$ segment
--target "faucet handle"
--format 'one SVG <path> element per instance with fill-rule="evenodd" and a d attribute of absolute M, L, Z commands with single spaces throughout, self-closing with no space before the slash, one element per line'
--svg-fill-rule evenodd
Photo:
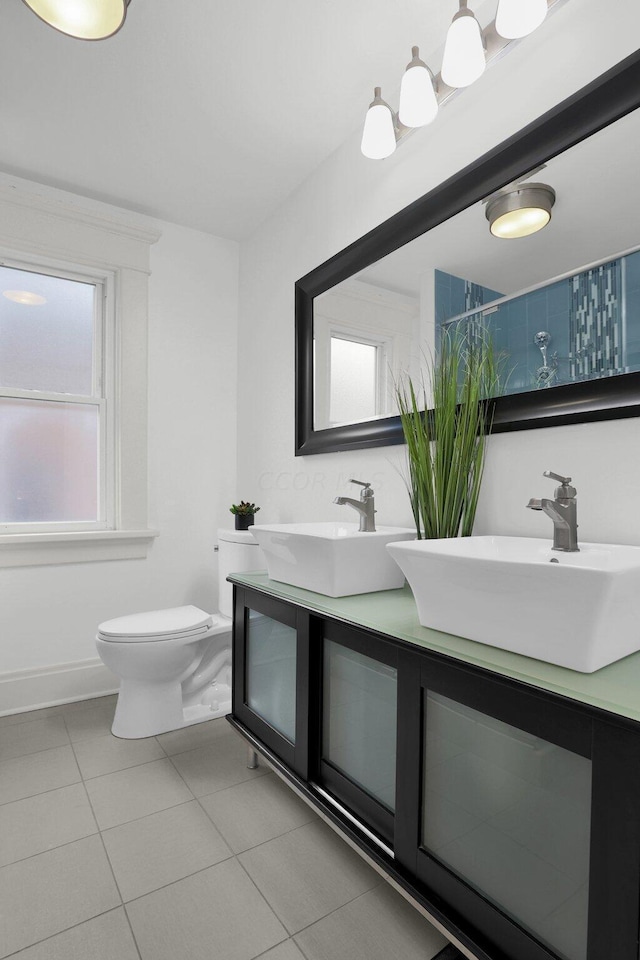
<path fill-rule="evenodd" d="M 571 477 L 564 477 L 551 471 L 544 471 L 543 475 L 558 482 L 561 485 L 555 489 L 555 494 L 556 499 L 571 499 L 575 498 L 577 493 L 576 488 L 571 485 Z"/>
<path fill-rule="evenodd" d="M 354 479 L 350 479 L 349 482 L 362 486 L 364 488 L 361 492 L 361 499 L 367 499 L 373 496 L 374 492 L 369 482 L 365 482 Z"/>
<path fill-rule="evenodd" d="M 551 471 L 544 471 L 543 476 L 555 480 L 563 485 L 567 485 L 571 483 L 571 477 L 564 477 L 555 473 Z"/>

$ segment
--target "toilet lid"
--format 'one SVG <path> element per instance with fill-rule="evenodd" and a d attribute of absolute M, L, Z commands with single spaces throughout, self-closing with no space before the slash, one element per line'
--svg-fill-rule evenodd
<path fill-rule="evenodd" d="M 100 639 L 137 642 L 203 635 L 211 628 L 213 621 L 212 617 L 204 611 L 192 605 L 134 614 L 110 620 L 98 625 L 98 635 Z"/>

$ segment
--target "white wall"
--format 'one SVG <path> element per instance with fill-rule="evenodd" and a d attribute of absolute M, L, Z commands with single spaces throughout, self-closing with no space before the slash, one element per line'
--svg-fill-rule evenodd
<path fill-rule="evenodd" d="M 99 621 L 137 611 L 193 603 L 213 612 L 217 607 L 217 569 L 214 551 L 217 527 L 232 525 L 228 507 L 235 497 L 236 427 L 235 409 L 238 266 L 238 244 L 202 233 L 156 221 L 163 234 L 151 251 L 149 330 L 149 526 L 161 531 L 145 559 L 0 569 L 0 696 L 5 693 L 0 712 L 74 695 L 85 696 L 105 682 L 100 668 L 66 672 L 61 679 L 49 674 L 39 685 L 36 680 L 47 665 L 76 664 L 97 657 L 93 640 Z M 22 679 L 24 689 L 42 691 L 29 703 L 20 702 L 12 693 Z"/>
<path fill-rule="evenodd" d="M 618 0 L 604 5 L 600 0 L 570 0 L 541 27 L 497 64 L 476 84 L 447 105 L 433 126 L 417 132 L 388 160 L 376 163 L 363 159 L 359 151 L 359 130 L 297 190 L 241 249 L 240 341 L 243 345 L 239 376 L 239 492 L 263 505 L 257 522 L 339 518 L 346 508 L 331 505 L 336 494 L 345 492 L 349 476 L 371 481 L 375 488 L 379 523 L 411 523 L 410 509 L 399 471 L 405 458 L 402 447 L 294 458 L 294 281 L 634 51 L 640 29 L 640 7 L 635 0 Z M 540 475 L 545 468 L 574 476 L 579 494 L 581 539 L 640 543 L 640 510 L 635 510 L 640 482 L 640 419 L 521 432 L 491 437 L 485 482 L 475 532 L 551 536 L 549 520 L 523 508 L 530 497 L 552 494 L 552 485 Z"/>

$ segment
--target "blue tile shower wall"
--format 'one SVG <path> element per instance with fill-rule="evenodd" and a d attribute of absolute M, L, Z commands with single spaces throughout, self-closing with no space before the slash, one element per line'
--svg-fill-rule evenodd
<path fill-rule="evenodd" d="M 547 386 L 640 370 L 640 250 L 633 253 L 511 299 L 491 308 L 490 302 L 500 298 L 501 294 L 437 270 L 435 274 L 435 310 L 438 328 L 455 321 L 457 315 L 468 313 L 462 321 L 471 327 L 482 326 L 490 332 L 495 350 L 504 357 L 505 393 L 513 393 L 543 388 Z M 546 332 L 546 364 L 535 336 Z M 484 305 L 489 307 L 469 315 L 468 311 Z"/>
<path fill-rule="evenodd" d="M 480 285 L 436 269 L 435 274 L 435 306 L 436 328 L 436 350 L 439 345 L 440 339 L 439 335 L 443 325 L 450 319 L 475 308 L 482 306 L 502 297 L 503 294 Z"/>

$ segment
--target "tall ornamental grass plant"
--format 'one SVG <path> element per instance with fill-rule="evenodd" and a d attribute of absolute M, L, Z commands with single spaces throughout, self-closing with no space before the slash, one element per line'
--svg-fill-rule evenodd
<path fill-rule="evenodd" d="M 499 392 L 500 379 L 498 362 L 489 339 L 482 336 L 471 340 L 466 331 L 443 331 L 437 357 L 430 365 L 429 380 L 422 376 L 417 385 L 408 377 L 396 384 L 396 395 L 407 449 L 408 471 L 405 477 L 418 539 L 443 538 L 472 535 L 485 461 L 486 443 L 492 424 L 490 399 Z"/>

